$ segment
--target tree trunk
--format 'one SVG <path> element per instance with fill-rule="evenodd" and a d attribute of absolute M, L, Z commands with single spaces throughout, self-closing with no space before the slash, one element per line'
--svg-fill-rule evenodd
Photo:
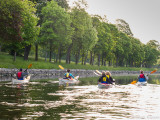
<path fill-rule="evenodd" d="M 80 50 L 79 48 L 78 53 L 76 53 L 76 64 L 78 64 L 79 60 Z"/>
<path fill-rule="evenodd" d="M 49 58 L 49 62 L 51 62 L 52 58 L 52 44 L 50 44 L 50 48 L 49 55 L 50 55 Z"/>
<path fill-rule="evenodd" d="M 48 53 L 49 52 L 45 51 L 45 63 L 47 61 L 47 57 Z"/>
<path fill-rule="evenodd" d="M 84 62 L 84 52 L 82 55 L 82 66 Z"/>
<path fill-rule="evenodd" d="M 35 61 L 38 61 L 38 44 L 36 42 L 35 47 Z"/>
<path fill-rule="evenodd" d="M 56 64 L 58 61 L 58 54 L 56 54 Z"/>
<path fill-rule="evenodd" d="M 15 50 L 14 55 L 13 61 L 15 62 L 16 60 L 16 52 Z"/>
<path fill-rule="evenodd" d="M 68 49 L 67 50 L 66 60 L 66 64 L 70 64 L 70 57 L 72 45 L 73 44 L 69 45 Z"/>
<path fill-rule="evenodd" d="M 118 67 L 119 63 L 119 58 L 117 56 L 116 61 L 116 67 Z"/>
<path fill-rule="evenodd" d="M 90 65 L 92 65 L 92 50 L 90 53 Z"/>
<path fill-rule="evenodd" d="M 94 65 L 94 63 L 95 53 L 92 58 L 92 65 Z"/>
<path fill-rule="evenodd" d="M 106 60 L 104 60 L 104 66 L 106 66 Z"/>
<path fill-rule="evenodd" d="M 49 58 L 49 62 L 53 61 L 52 60 L 52 51 L 49 52 L 50 57 Z"/>
<path fill-rule="evenodd" d="M 61 49 L 59 44 L 58 50 L 57 59 L 58 59 L 57 63 L 59 61 L 60 63 L 59 59 L 60 61 L 60 55 Z"/>
<path fill-rule="evenodd" d="M 69 65 L 71 61 L 71 53 L 69 56 Z"/>
<path fill-rule="evenodd" d="M 100 66 L 100 54 L 98 54 L 98 66 Z"/>
<path fill-rule="evenodd" d="M 85 56 L 84 65 L 86 65 L 88 53 L 88 50 L 87 53 Z"/>
<path fill-rule="evenodd" d="M 24 56 L 24 60 L 28 60 L 28 57 L 31 49 L 31 45 L 27 45 L 29 46 L 25 46 Z"/>
<path fill-rule="evenodd" d="M 109 66 L 111 66 L 111 61 L 109 59 Z"/>
<path fill-rule="evenodd" d="M 104 64 L 104 59 L 103 61 L 104 57 L 103 59 L 103 53 L 102 55 L 102 67 Z"/>

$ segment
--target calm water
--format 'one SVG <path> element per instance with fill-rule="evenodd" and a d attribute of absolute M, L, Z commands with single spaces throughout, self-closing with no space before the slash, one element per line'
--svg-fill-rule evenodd
<path fill-rule="evenodd" d="M 137 79 L 137 76 L 114 77 L 116 80 L 116 85 L 109 89 L 97 89 L 97 78 L 90 78 L 80 79 L 80 84 L 73 86 L 64 87 L 58 85 L 58 80 L 49 80 L 45 82 L 40 80 L 36 82 L 31 82 L 27 85 L 13 85 L 8 82 L 0 82 L 0 120 L 34 120 L 53 120 L 53 119 L 57 120 L 61 119 L 62 120 L 97 120 L 120 120 L 118 119 L 127 120 L 160 120 L 160 113 L 159 115 L 160 107 L 160 79 L 159 75 L 155 76 L 150 76 L 149 85 L 140 87 L 133 85 L 129 84 L 133 80 Z"/>

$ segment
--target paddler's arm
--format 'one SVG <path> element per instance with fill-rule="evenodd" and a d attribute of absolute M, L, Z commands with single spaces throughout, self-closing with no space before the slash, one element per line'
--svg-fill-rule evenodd
<path fill-rule="evenodd" d="M 75 77 L 70 73 L 70 75 L 73 79 Z"/>
<path fill-rule="evenodd" d="M 22 76 L 21 74 L 22 77 L 29 75 L 28 74 L 27 70 L 26 72 L 22 72 Z"/>
<path fill-rule="evenodd" d="M 149 74 L 145 75 L 144 76 L 147 82 L 148 78 L 148 75 Z"/>
<path fill-rule="evenodd" d="M 101 83 L 101 81 L 102 77 L 101 76 L 98 80 L 99 83 Z"/>

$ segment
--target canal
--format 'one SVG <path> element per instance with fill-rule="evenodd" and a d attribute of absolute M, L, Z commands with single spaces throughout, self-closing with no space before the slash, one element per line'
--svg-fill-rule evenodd
<path fill-rule="evenodd" d="M 159 110 L 160 110 L 160 75 L 151 75 L 149 77 L 148 86 L 138 86 L 130 84 L 132 81 L 137 79 L 137 76 L 112 76 L 116 81 L 116 85 L 111 88 L 107 89 L 99 89 L 97 86 L 97 77 L 91 78 L 80 78 L 80 83 L 77 85 L 67 86 L 59 86 L 58 79 L 36 80 L 32 81 L 28 84 L 22 85 L 12 85 L 11 82 L 0 82 L 0 120 L 47 120 L 67 120 L 65 119 L 74 120 L 97 120 L 101 119 L 106 120 L 120 120 L 118 119 L 127 120 L 159 120 L 160 118 Z"/>

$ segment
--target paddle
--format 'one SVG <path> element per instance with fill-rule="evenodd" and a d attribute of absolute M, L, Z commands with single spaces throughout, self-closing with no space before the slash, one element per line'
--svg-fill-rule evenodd
<path fill-rule="evenodd" d="M 60 65 L 59 64 L 59 68 L 64 70 L 64 68 Z"/>
<path fill-rule="evenodd" d="M 29 64 L 28 67 L 24 72 L 28 71 L 27 70 L 27 69 L 31 68 L 32 64 Z"/>
<path fill-rule="evenodd" d="M 94 75 L 101 76 L 95 72 L 92 73 L 96 74 Z"/>
<path fill-rule="evenodd" d="M 156 72 L 158 70 L 153 70 L 153 71 L 149 73 L 152 74 Z M 148 75 L 149 75 L 149 74 L 148 73 Z"/>
<path fill-rule="evenodd" d="M 155 70 L 151 71 L 148 75 L 147 73 L 147 77 L 149 74 L 152 74 L 156 72 L 158 70 Z M 137 83 L 137 80 L 135 80 L 130 83 L 133 84 Z"/>
<path fill-rule="evenodd" d="M 96 70 L 96 71 L 99 75 L 103 75 L 102 74 L 100 71 Z"/>

